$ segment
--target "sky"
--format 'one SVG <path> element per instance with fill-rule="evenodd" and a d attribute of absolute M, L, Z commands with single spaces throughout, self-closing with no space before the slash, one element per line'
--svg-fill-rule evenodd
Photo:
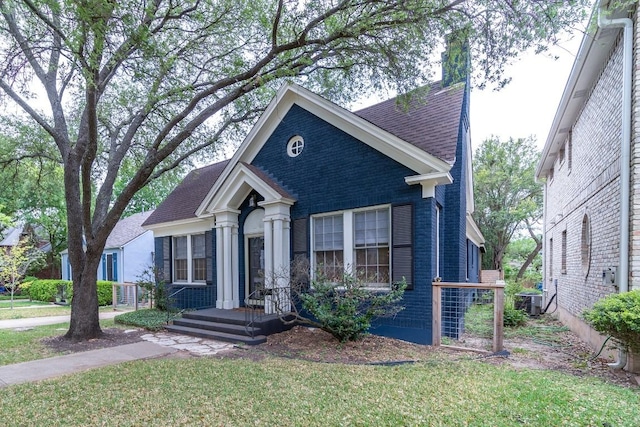
<path fill-rule="evenodd" d="M 583 35 L 577 31 L 573 35 L 569 35 L 557 46 L 552 47 L 549 53 L 535 55 L 531 52 L 525 52 L 519 60 L 505 70 L 505 75 L 513 80 L 503 89 L 496 91 L 489 88 L 484 90 L 472 89 L 470 104 L 470 118 L 471 140 L 474 151 L 485 140 L 495 134 L 502 140 L 510 138 L 520 138 L 535 136 L 540 151 L 544 145 L 563 92 Z"/>

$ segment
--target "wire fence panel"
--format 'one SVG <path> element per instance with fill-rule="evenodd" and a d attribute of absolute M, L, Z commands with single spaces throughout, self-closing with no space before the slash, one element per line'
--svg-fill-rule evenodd
<path fill-rule="evenodd" d="M 114 283 L 112 288 L 113 300 L 113 308 L 116 309 L 117 307 L 124 308 L 133 308 L 136 310 L 141 307 L 148 307 L 150 303 L 149 298 L 148 291 L 136 284 L 130 283 Z"/>
<path fill-rule="evenodd" d="M 444 345 L 464 349 L 479 351 L 492 351 L 496 352 L 502 350 L 503 332 L 504 284 L 456 283 L 433 282 L 433 311 L 434 315 L 433 328 L 433 346 Z"/>

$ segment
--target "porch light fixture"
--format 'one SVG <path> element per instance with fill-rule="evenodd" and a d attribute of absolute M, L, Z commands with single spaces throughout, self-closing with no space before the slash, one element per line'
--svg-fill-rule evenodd
<path fill-rule="evenodd" d="M 253 208 L 257 207 L 257 195 L 256 193 L 252 193 L 249 198 L 249 207 Z"/>

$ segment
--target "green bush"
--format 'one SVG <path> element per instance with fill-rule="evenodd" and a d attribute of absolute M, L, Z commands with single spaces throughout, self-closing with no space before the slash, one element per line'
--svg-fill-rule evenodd
<path fill-rule="evenodd" d="M 503 321 L 503 325 L 509 327 L 516 327 L 524 325 L 527 321 L 528 317 L 525 311 L 513 308 L 513 305 L 509 305 L 505 304 L 504 308 Z"/>
<path fill-rule="evenodd" d="M 395 314 L 405 308 L 396 304 L 402 299 L 406 286 L 404 282 L 393 285 L 391 291 L 367 289 L 365 281 L 345 273 L 337 283 L 330 280 L 319 273 L 318 278 L 312 282 L 312 290 L 299 295 L 303 309 L 310 313 L 316 320 L 315 324 L 335 337 L 341 342 L 352 341 L 360 338 L 367 332 L 375 318 L 390 316 Z"/>
<path fill-rule="evenodd" d="M 585 310 L 583 314 L 584 319 L 597 331 L 605 335 L 609 335 L 616 340 L 619 344 L 635 353 L 640 353 L 640 290 L 610 295 L 596 302 L 591 309 Z"/>
<path fill-rule="evenodd" d="M 62 287 L 64 287 L 64 295 L 67 302 L 71 302 L 73 295 L 73 287 L 71 281 L 55 279 L 49 280 L 36 280 L 30 283 L 27 287 L 28 292 L 31 299 L 36 301 L 55 302 L 56 298 L 59 294 Z M 112 282 L 108 281 L 97 281 L 98 305 L 103 306 L 112 304 Z M 25 285 L 24 282 L 21 287 Z"/>
<path fill-rule="evenodd" d="M 162 330 L 166 324 L 167 324 L 172 320 L 181 316 L 180 313 L 170 313 L 165 311 L 161 311 L 157 309 L 145 309 L 124 313 L 119 315 L 114 318 L 115 323 L 136 326 L 155 331 L 158 330 Z"/>
<path fill-rule="evenodd" d="M 32 300 L 47 302 L 55 302 L 57 296 L 59 292 L 59 287 L 64 285 L 66 294 L 70 295 L 72 286 L 70 281 L 55 279 L 48 279 L 44 280 L 34 280 L 28 288 L 29 295 Z"/>

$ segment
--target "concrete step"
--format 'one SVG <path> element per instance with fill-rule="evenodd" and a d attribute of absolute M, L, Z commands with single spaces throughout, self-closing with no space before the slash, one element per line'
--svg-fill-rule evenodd
<path fill-rule="evenodd" d="M 263 334 L 260 328 L 252 327 L 246 327 L 243 325 L 228 323 L 223 323 L 211 321 L 185 318 L 175 319 L 173 322 L 174 325 L 179 326 L 189 327 L 197 329 L 201 329 L 239 335 L 250 335 L 252 331 L 254 336 Z"/>
<path fill-rule="evenodd" d="M 208 339 L 236 343 L 241 343 L 249 345 L 257 345 L 266 342 L 267 340 L 266 336 L 262 335 L 257 335 L 252 338 L 248 336 L 222 332 L 177 325 L 168 325 L 165 327 L 167 331 Z"/>

